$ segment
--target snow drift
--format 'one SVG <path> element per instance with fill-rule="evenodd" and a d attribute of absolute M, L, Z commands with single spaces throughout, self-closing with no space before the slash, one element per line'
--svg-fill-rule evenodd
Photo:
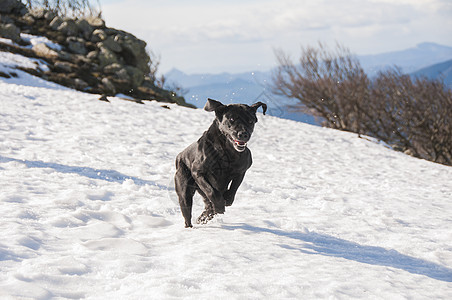
<path fill-rule="evenodd" d="M 81 93 L 43 82 L 18 71 L 19 78 L 0 79 L 0 299 L 203 299 L 214 297 L 222 299 L 303 298 L 452 299 L 452 293 L 452 195 L 452 168 L 407 156 L 351 134 L 261 115 L 249 145 L 254 162 L 237 194 L 236 201 L 224 214 L 206 225 L 185 229 L 173 186 L 174 160 L 177 154 L 206 130 L 214 118 L 211 113 L 170 105 L 169 111 L 155 101 L 141 105 L 113 98 L 110 103 L 98 101 L 99 96 Z M 202 200 L 195 196 L 194 217 L 202 212 Z"/>

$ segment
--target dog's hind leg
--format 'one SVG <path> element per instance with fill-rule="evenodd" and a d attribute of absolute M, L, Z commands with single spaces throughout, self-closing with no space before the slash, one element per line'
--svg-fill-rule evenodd
<path fill-rule="evenodd" d="M 197 223 L 200 224 L 205 224 L 213 218 L 215 214 L 212 202 L 208 200 L 207 196 L 201 191 L 203 190 L 198 189 L 198 191 L 201 195 L 203 198 L 205 205 L 205 209 L 202 213 L 197 219 Z"/>
<path fill-rule="evenodd" d="M 183 163 L 179 163 L 177 166 L 177 170 L 175 176 L 175 185 L 176 193 L 178 194 L 179 202 L 182 214 L 185 220 L 185 227 L 192 227 L 191 219 L 192 217 L 192 213 L 193 197 L 196 190 L 197 186 L 187 167 Z"/>

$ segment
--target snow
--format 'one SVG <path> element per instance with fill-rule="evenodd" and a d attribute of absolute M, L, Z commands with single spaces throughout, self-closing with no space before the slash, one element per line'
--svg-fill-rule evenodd
<path fill-rule="evenodd" d="M 19 67 L 23 68 L 36 69 L 38 68 L 43 71 L 48 71 L 49 69 L 46 62 L 42 60 L 38 59 L 31 58 L 20 55 L 7 52 L 0 52 L 0 72 L 9 74 L 12 72 L 17 74 L 16 68 Z M 59 51 L 63 48 L 59 45 L 51 41 L 46 37 L 27 34 L 21 33 L 21 38 L 26 41 L 31 45 L 27 46 L 22 46 L 22 48 L 31 48 L 36 45 L 41 43 L 45 44 L 50 48 Z M 52 86 L 43 82 L 46 82 L 42 80 L 38 83 L 38 79 L 25 75 L 26 73 L 22 71 L 22 79 L 18 81 L 19 80 L 10 81 L 10 83 L 14 83 L 21 84 L 30 85 L 30 83 L 30 79 L 33 83 L 31 85 L 36 87 L 36 84 L 40 84 L 37 86 L 47 85 Z M 10 39 L 0 38 L 0 42 L 9 44 L 19 46 Z"/>
<path fill-rule="evenodd" d="M 16 54 L 5 52 L 0 52 L 0 72 L 11 75 L 11 77 L 7 82 L 11 84 L 15 84 L 23 86 L 42 87 L 61 89 L 66 89 L 66 88 L 52 82 L 46 81 L 42 79 L 38 78 L 16 68 L 19 67 L 33 69 L 40 69 L 44 71 L 48 70 L 47 64 L 43 61 L 38 59 L 30 58 Z M 0 78 L 0 80 L 4 78 Z"/>
<path fill-rule="evenodd" d="M 31 49 L 34 46 L 38 44 L 44 44 L 48 46 L 50 48 L 57 51 L 61 51 L 63 48 L 62 46 L 50 40 L 46 37 L 42 36 L 37 36 L 29 34 L 23 33 L 21 33 L 20 36 L 22 40 L 26 41 L 30 45 L 26 46 L 21 46 L 10 39 L 0 37 L 0 42 L 21 47 L 23 48 L 27 48 Z"/>
<path fill-rule="evenodd" d="M 40 62 L 39 60 L 32 58 L 30 58 L 16 54 L 11 53 L 7 52 L 0 52 L 0 66 L 2 69 L 7 68 L 12 68 L 19 67 L 35 69 L 39 66 Z"/>
<path fill-rule="evenodd" d="M 174 161 L 176 155 L 205 131 L 214 118 L 214 114 L 168 104 L 169 110 L 154 101 L 142 105 L 110 97 L 111 103 L 98 101 L 99 96 L 78 92 L 55 85 L 18 71 L 19 78 L 0 79 L 0 299 L 200 299 L 214 298 L 225 299 L 452 299 L 452 293 L 452 168 L 413 158 L 356 135 L 259 114 L 255 132 L 249 144 L 254 162 L 237 194 L 234 204 L 208 224 L 185 230 L 173 185 Z M 195 196 L 194 217 L 202 212 L 202 200 Z"/>
<path fill-rule="evenodd" d="M 20 35 L 22 39 L 30 43 L 30 46 L 27 46 L 27 48 L 31 48 L 34 46 L 38 44 L 42 44 L 42 43 L 46 45 L 50 48 L 57 51 L 61 51 L 62 50 L 62 46 L 54 42 L 53 42 L 46 37 L 42 36 L 37 36 L 29 34 L 21 33 Z"/>

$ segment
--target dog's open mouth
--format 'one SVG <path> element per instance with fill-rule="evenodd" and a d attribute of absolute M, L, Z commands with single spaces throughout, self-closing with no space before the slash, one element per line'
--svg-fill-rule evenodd
<path fill-rule="evenodd" d="M 234 143 L 234 147 L 237 151 L 241 152 L 245 150 L 247 145 L 247 142 L 242 141 L 234 139 L 233 141 Z"/>

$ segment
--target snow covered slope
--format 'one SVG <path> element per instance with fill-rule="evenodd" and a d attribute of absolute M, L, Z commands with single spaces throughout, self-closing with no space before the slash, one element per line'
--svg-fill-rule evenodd
<path fill-rule="evenodd" d="M 452 168 L 409 157 L 351 134 L 261 115 L 249 146 L 253 153 L 254 162 L 238 192 L 235 203 L 221 216 L 206 225 L 185 229 L 173 187 L 174 159 L 178 152 L 197 139 L 213 120 L 214 114 L 170 105 L 170 111 L 154 101 L 141 105 L 113 98 L 111 103 L 98 101 L 99 96 L 59 88 L 55 85 L 33 87 L 33 78 L 28 78 L 26 87 L 17 78 L 0 80 L 0 299 L 213 299 L 452 299 Z M 195 217 L 202 212 L 201 199 L 197 195 L 194 210 Z"/>

